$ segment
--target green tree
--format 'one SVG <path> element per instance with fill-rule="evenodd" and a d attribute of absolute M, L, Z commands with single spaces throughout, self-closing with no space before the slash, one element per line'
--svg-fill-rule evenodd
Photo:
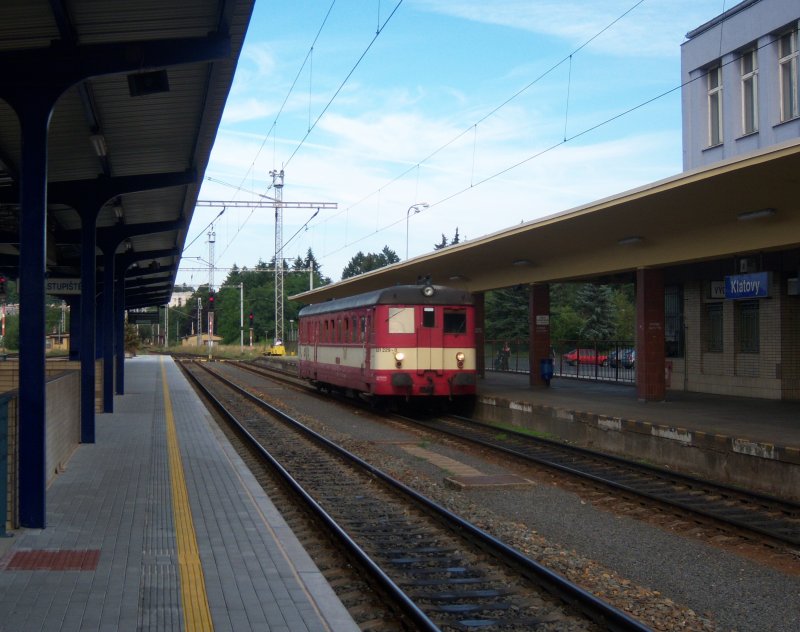
<path fill-rule="evenodd" d="M 441 236 L 441 240 L 438 244 L 434 244 L 434 250 L 439 250 L 451 245 L 451 246 L 460 243 L 461 239 L 459 235 L 459 230 L 457 226 L 452 240 L 449 241 L 443 232 Z"/>
<path fill-rule="evenodd" d="M 399 262 L 400 260 L 396 252 L 387 246 L 385 246 L 380 253 L 370 253 L 364 254 L 361 250 L 353 257 L 344 269 L 342 273 L 342 279 L 349 278 Z"/>
<path fill-rule="evenodd" d="M 609 286 L 586 283 L 579 291 L 576 297 L 576 308 L 578 312 L 585 319 L 580 334 L 583 339 L 595 341 L 609 340 L 613 338 L 616 332 L 614 303 L 612 290 Z"/>
<path fill-rule="evenodd" d="M 529 295 L 528 286 L 520 285 L 512 287 L 487 292 L 485 307 L 485 335 L 488 340 L 509 340 L 519 338 L 527 338 L 529 334 L 529 319 L 528 315 Z"/>

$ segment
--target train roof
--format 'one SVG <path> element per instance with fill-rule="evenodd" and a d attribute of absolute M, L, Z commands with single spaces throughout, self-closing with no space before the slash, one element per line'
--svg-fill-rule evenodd
<path fill-rule="evenodd" d="M 300 317 L 373 306 L 381 304 L 393 304 L 408 305 L 412 304 L 435 305 L 473 305 L 472 295 L 467 291 L 441 286 L 405 285 L 399 285 L 391 287 L 324 302 L 307 306 L 301 309 L 299 313 Z M 434 291 L 431 296 L 426 296 L 423 292 L 424 287 L 432 287 Z"/>

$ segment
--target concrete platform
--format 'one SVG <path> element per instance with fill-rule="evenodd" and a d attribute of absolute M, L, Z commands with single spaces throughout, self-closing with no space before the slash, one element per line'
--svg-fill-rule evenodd
<path fill-rule="evenodd" d="M 485 379 L 479 380 L 479 415 L 491 421 L 509 424 L 548 434 L 573 443 L 614 453 L 631 455 L 653 464 L 669 467 L 800 501 L 800 402 L 766 400 L 669 391 L 664 402 L 639 402 L 634 386 L 560 378 L 553 378 L 550 387 L 530 387 L 528 374 L 505 372 L 487 372 Z"/>
<path fill-rule="evenodd" d="M 232 630 L 288 631 L 357 630 L 355 623 L 226 439 L 222 436 L 171 358 L 141 357 L 126 361 L 126 395 L 115 399 L 115 413 L 97 416 L 96 444 L 80 446 L 69 461 L 65 472 L 56 478 L 47 494 L 47 529 L 22 530 L 0 543 L 0 630 Z"/>

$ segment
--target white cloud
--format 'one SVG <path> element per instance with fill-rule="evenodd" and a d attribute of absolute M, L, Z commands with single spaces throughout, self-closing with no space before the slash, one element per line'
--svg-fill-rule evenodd
<path fill-rule="evenodd" d="M 629 9 L 634 8 L 607 31 L 598 36 L 591 44 L 593 50 L 619 56 L 675 56 L 677 47 L 684 38 L 687 24 L 697 26 L 720 11 L 719 3 L 703 3 L 696 0 L 652 0 L 637 6 L 635 0 L 608 0 L 602 3 L 591 0 L 557 0 L 532 2 L 528 0 L 501 0 L 490 2 L 482 0 L 414 0 L 414 6 L 422 10 L 476 22 L 523 30 L 564 39 L 574 46 L 581 45 L 601 32 Z"/>

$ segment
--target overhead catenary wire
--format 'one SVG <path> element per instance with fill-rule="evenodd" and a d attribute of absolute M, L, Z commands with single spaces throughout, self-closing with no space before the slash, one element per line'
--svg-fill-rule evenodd
<path fill-rule="evenodd" d="M 429 203 L 430 208 L 440 205 L 491 181 L 564 145 L 603 127 L 675 92 L 695 82 L 707 79 L 708 71 L 692 78 L 639 103 L 602 121 L 564 138 L 559 141 L 476 182 L 472 182 L 468 186 L 453 192 L 435 201 Z M 342 247 L 323 254 L 328 255 L 336 254 L 383 231 L 391 229 L 405 221 L 405 217 L 401 217 L 385 225 L 350 242 L 345 243 Z M 716 67 L 724 67 L 740 62 L 741 56 L 732 58 Z M 758 50 L 770 46 L 773 42 L 767 42 L 753 49 Z M 391 183 L 404 176 L 401 175 L 391 181 Z M 800 33 L 800 28 L 796 28 L 793 32 Z M 403 175 L 408 174 L 408 169 Z M 375 194 L 370 194 L 366 199 Z M 345 209 L 350 210 L 352 206 Z"/>

